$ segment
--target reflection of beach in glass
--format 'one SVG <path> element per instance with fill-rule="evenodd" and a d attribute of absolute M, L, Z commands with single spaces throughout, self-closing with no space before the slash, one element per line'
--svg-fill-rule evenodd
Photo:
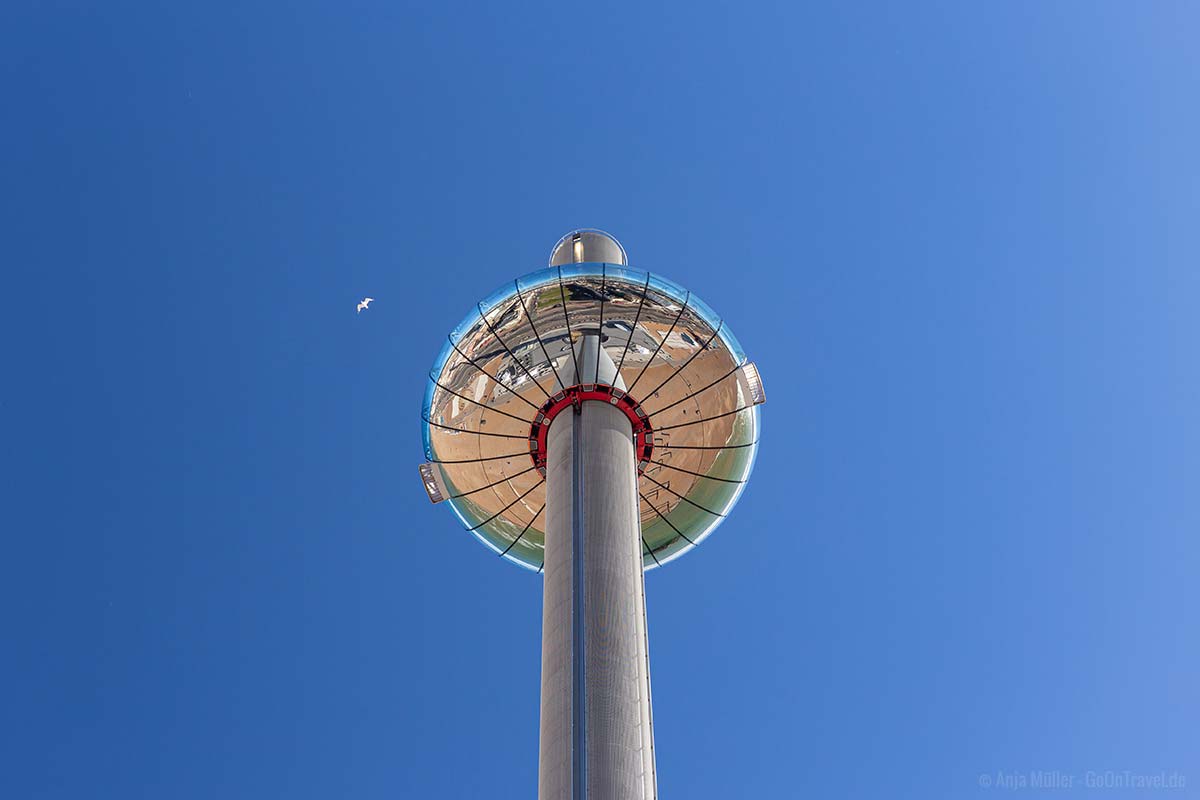
<path fill-rule="evenodd" d="M 596 336 L 653 429 L 653 451 L 638 480 L 645 566 L 651 567 L 682 554 L 708 536 L 737 500 L 755 458 L 758 414 L 743 386 L 745 357 L 733 336 L 709 307 L 674 282 L 622 266 L 583 262 L 538 270 L 494 291 L 454 328 L 433 367 L 423 405 L 423 437 L 427 456 L 444 480 L 450 503 L 464 525 L 496 552 L 531 569 L 540 569 L 544 549 L 545 485 L 531 455 L 530 428 L 543 406 L 572 383 L 577 369 L 575 344 L 584 334 Z M 597 382 L 585 372 L 577 383 Z"/>

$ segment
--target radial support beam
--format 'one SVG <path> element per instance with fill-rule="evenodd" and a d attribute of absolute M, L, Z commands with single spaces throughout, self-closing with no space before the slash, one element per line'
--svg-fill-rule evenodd
<path fill-rule="evenodd" d="M 590 400 L 556 417 L 549 429 L 548 450 L 539 785 L 539 800 L 655 800 L 656 794 L 645 606 L 636 462 L 629 418 L 610 404 Z M 596 374 L 587 368 L 591 357 L 611 361 L 588 337 L 582 337 L 577 355 L 585 374 Z"/>

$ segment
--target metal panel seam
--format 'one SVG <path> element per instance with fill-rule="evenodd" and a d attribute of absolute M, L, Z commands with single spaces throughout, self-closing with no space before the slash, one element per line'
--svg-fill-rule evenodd
<path fill-rule="evenodd" d="M 587 789 L 586 772 L 587 743 L 585 662 L 584 566 L 584 493 L 582 441 L 582 418 L 580 406 L 576 406 L 572 420 L 572 465 L 573 501 L 572 505 L 573 639 L 573 709 L 572 713 L 573 761 L 573 800 L 586 800 Z"/>

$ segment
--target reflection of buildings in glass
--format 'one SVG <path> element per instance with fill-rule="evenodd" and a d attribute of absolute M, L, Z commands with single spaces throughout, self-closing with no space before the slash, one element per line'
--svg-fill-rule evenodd
<path fill-rule="evenodd" d="M 454 342 L 441 366 L 433 400 L 441 425 L 449 417 L 455 430 L 432 429 L 429 436 L 431 450 L 450 448 L 438 461 L 458 461 L 518 452 L 513 445 L 526 435 L 527 418 L 545 398 L 564 388 L 560 382 L 572 355 L 570 343 L 588 328 L 605 331 L 604 351 L 621 366 L 621 376 L 634 393 L 651 392 L 643 401 L 648 413 L 657 414 L 656 441 L 661 449 L 651 479 L 669 471 L 666 479 L 642 481 L 647 496 L 662 503 L 643 502 L 642 519 L 654 537 L 647 536 L 647 566 L 684 550 L 714 527 L 721 509 L 680 512 L 688 519 L 661 519 L 660 512 L 673 513 L 695 490 L 724 505 L 736 497 L 736 490 L 710 491 L 703 482 L 743 481 L 755 448 L 748 442 L 731 440 L 739 414 L 726 413 L 738 404 L 737 377 L 728 373 L 745 358 L 726 344 L 718 320 L 702 318 L 686 292 L 674 297 L 656 288 L 645 289 L 645 274 L 623 269 L 621 279 L 609 279 L 604 265 L 594 265 L 590 272 L 560 283 L 557 268 L 523 279 L 526 289 L 501 297 L 493 308 L 458 327 L 467 333 Z M 537 478 L 513 473 L 511 459 L 438 466 L 453 473 L 450 482 L 465 487 L 490 486 L 459 505 L 472 523 L 487 521 L 475 531 L 496 548 L 507 549 L 509 527 L 490 517 L 505 510 Z M 536 569 L 542 531 L 535 522 L 508 555 Z M 456 431 L 478 431 L 486 426 L 491 441 L 455 444 Z M 743 446 L 748 451 L 722 460 L 730 475 L 712 473 L 726 444 Z M 540 492 L 535 489 L 519 506 L 535 505 Z M 706 418 L 717 418 L 696 423 L 693 431 L 673 426 Z M 752 437 L 755 426 L 752 420 L 743 426 Z"/>
<path fill-rule="evenodd" d="M 556 245 L 553 265 L 492 294 L 455 329 L 434 366 L 425 398 L 423 435 L 427 460 L 421 469 L 423 483 L 434 502 L 447 501 L 465 526 L 497 553 L 527 568 L 546 572 L 546 604 L 543 637 L 542 797 L 559 796 L 584 770 L 563 760 L 593 758 L 588 780 L 640 774 L 621 796 L 653 796 L 653 755 L 647 750 L 636 756 L 595 742 L 639 740 L 649 748 L 649 678 L 645 666 L 595 665 L 607 678 L 568 687 L 554 682 L 563 670 L 582 675 L 588 624 L 623 631 L 615 645 L 625 660 L 645 662 L 644 629 L 641 572 L 684 554 L 710 534 L 734 505 L 749 475 L 757 445 L 761 380 L 728 330 L 704 303 L 673 283 L 624 266 L 624 249 L 605 233 L 586 231 L 569 234 Z M 614 730 L 594 718 L 570 722 L 586 708 L 581 692 L 612 711 Z M 609 678 L 634 681 L 632 706 L 614 698 Z M 553 744 L 583 729 L 593 739 Z M 596 252 L 620 260 L 616 264 L 587 257 Z"/>

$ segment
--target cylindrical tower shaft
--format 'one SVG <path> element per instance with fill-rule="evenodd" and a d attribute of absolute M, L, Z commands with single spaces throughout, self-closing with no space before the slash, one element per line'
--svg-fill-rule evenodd
<path fill-rule="evenodd" d="M 554 419 L 548 434 L 547 495 L 539 781 L 539 800 L 655 800 L 656 795 L 640 527 L 635 454 L 630 423 L 620 410 L 603 402 L 590 401 Z M 619 383 L 613 363 L 599 346 L 599 336 L 587 335 L 576 346 L 576 361 L 583 380 Z"/>

